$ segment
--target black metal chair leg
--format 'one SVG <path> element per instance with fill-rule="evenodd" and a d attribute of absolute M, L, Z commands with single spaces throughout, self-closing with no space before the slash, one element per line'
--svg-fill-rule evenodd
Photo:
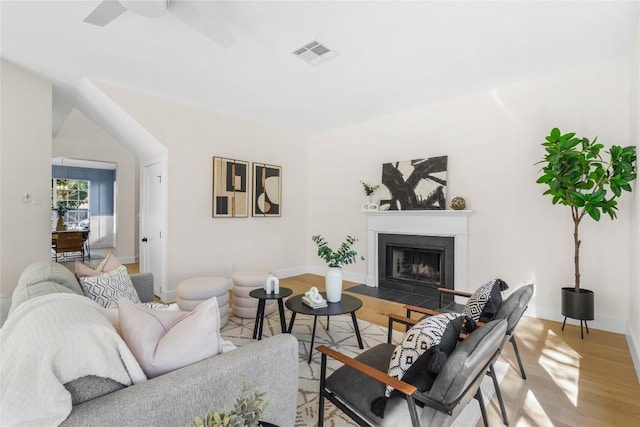
<path fill-rule="evenodd" d="M 589 334 L 589 332 L 587 320 L 584 321 L 587 334 Z"/>
<path fill-rule="evenodd" d="M 519 366 L 522 379 L 525 380 L 527 379 L 523 365 L 519 352 L 515 338 L 515 335 L 511 335 L 510 341 L 511 341 L 517 360 Z"/>
<path fill-rule="evenodd" d="M 475 396 L 474 396 L 477 401 L 478 401 L 480 408 L 484 425 L 485 427 L 489 427 L 488 419 L 487 414 L 485 403 L 481 392 L 481 388 L 478 388 L 478 389 Z"/>
<path fill-rule="evenodd" d="M 318 427 L 323 427 L 324 415 L 324 390 L 325 386 L 326 370 L 327 358 L 326 354 L 322 353 L 321 356 L 321 364 L 319 392 L 318 407 Z"/>
<path fill-rule="evenodd" d="M 560 330 L 564 331 L 565 326 L 567 317 L 565 315 L 562 327 L 562 329 Z"/>
<path fill-rule="evenodd" d="M 503 419 L 503 423 L 508 426 L 509 424 L 507 415 L 506 410 L 497 378 L 494 367 L 494 364 L 491 364 L 488 374 L 492 379 L 494 387 L 499 404 Z"/>

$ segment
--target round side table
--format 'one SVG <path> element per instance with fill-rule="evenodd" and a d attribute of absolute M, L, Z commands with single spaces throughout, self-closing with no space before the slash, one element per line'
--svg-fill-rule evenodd
<path fill-rule="evenodd" d="M 364 348 L 359 329 L 355 312 L 362 307 L 362 301 L 356 297 L 343 293 L 340 301 L 335 303 L 328 302 L 326 307 L 313 309 L 302 302 L 303 295 L 297 295 L 288 299 L 286 303 L 287 308 L 291 310 L 292 314 L 289 325 L 289 333 L 291 333 L 294 323 L 297 314 L 312 315 L 314 319 L 308 363 L 311 362 L 316 329 L 317 320 L 318 316 L 327 316 L 327 331 L 329 328 L 329 320 L 330 316 L 345 314 L 350 314 L 352 319 L 354 330 L 360 349 Z M 326 292 L 319 293 L 326 299 Z"/>
<path fill-rule="evenodd" d="M 261 340 L 262 336 L 264 317 L 266 300 L 277 300 L 282 334 L 283 333 L 287 333 L 287 329 L 284 312 L 283 298 L 290 296 L 293 293 L 291 289 L 284 287 L 280 287 L 278 295 L 273 293 L 267 294 L 263 288 L 252 290 L 249 294 L 251 297 L 259 299 L 254 328 L 253 333 L 253 339 Z"/>

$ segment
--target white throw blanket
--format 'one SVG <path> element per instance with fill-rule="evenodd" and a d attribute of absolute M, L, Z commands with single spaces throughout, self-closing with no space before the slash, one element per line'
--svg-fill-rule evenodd
<path fill-rule="evenodd" d="M 87 375 L 94 375 L 111 379 L 125 385 L 147 381 L 144 373 L 123 340 L 103 314 L 100 306 L 84 296 L 65 293 L 56 293 L 35 298 L 22 303 L 9 317 L 0 331 L 0 344 L 1 350 L 0 367 L 1 379 L 0 414 L 2 425 L 13 426 L 46 426 L 57 425 L 66 419 L 72 409 L 71 396 L 63 384 Z"/>

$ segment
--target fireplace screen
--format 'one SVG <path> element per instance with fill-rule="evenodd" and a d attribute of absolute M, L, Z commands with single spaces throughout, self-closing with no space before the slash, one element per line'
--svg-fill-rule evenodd
<path fill-rule="evenodd" d="M 440 236 L 389 234 L 380 233 L 377 240 L 378 252 L 377 251 L 378 286 L 409 292 L 431 297 L 439 297 L 440 293 L 436 289 L 441 287 L 450 289 L 454 289 L 454 247 L 455 239 L 451 236 Z"/>
<path fill-rule="evenodd" d="M 392 274 L 388 275 L 388 279 L 417 284 L 432 285 L 441 285 L 441 277 L 442 257 L 443 251 L 423 249 L 396 247 L 398 246 L 389 246 L 387 260 L 391 265 L 387 267 L 387 272 Z"/>

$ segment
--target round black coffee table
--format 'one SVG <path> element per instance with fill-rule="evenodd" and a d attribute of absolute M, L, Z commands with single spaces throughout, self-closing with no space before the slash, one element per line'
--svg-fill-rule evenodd
<path fill-rule="evenodd" d="M 316 329 L 317 320 L 318 316 L 327 316 L 327 324 L 326 329 L 329 330 L 329 320 L 330 316 L 345 314 L 351 314 L 354 328 L 360 349 L 364 349 L 355 312 L 362 307 L 362 301 L 354 296 L 342 294 L 341 301 L 336 303 L 327 302 L 327 307 L 314 309 L 303 303 L 302 298 L 305 295 L 297 295 L 290 298 L 285 302 L 286 307 L 292 311 L 292 315 L 289 325 L 288 332 L 291 333 L 294 323 L 296 314 L 313 315 L 314 319 L 309 356 L 309 364 L 311 361 Z M 326 299 L 326 292 L 320 292 L 324 299 Z"/>
<path fill-rule="evenodd" d="M 261 340 L 262 336 L 266 300 L 277 300 L 278 304 L 279 313 L 282 333 L 286 333 L 287 331 L 286 323 L 284 313 L 283 298 L 287 297 L 292 294 L 292 290 L 285 287 L 279 287 L 279 294 L 269 293 L 268 295 L 263 288 L 256 289 L 252 290 L 249 294 L 251 297 L 259 299 L 256 315 L 256 320 L 254 326 L 253 339 Z"/>

